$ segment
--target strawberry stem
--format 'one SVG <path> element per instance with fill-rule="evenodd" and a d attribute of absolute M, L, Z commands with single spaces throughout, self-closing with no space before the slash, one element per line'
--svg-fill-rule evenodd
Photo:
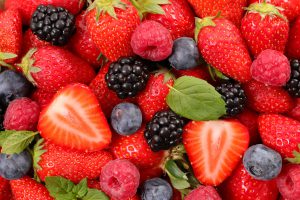
<path fill-rule="evenodd" d="M 165 15 L 165 12 L 161 6 L 162 5 L 170 4 L 171 3 L 167 0 L 130 0 L 130 1 L 135 8 L 137 9 L 141 20 L 147 15 L 145 14 L 160 14 Z"/>
<path fill-rule="evenodd" d="M 100 15 L 106 14 L 106 13 L 115 19 L 117 19 L 117 14 L 116 16 L 115 8 L 118 8 L 124 10 L 127 8 L 127 4 L 123 2 L 120 0 L 95 0 L 88 8 L 87 10 L 90 11 L 94 9 L 96 9 L 96 20 L 98 23 Z"/>
<path fill-rule="evenodd" d="M 202 19 L 196 17 L 195 20 L 196 27 L 195 30 L 195 41 L 198 42 L 198 37 L 200 32 L 204 27 L 211 26 L 215 27 L 216 25 L 214 21 L 213 20 L 219 17 L 220 17 L 220 13 L 219 13 L 214 17 L 206 17 Z"/>

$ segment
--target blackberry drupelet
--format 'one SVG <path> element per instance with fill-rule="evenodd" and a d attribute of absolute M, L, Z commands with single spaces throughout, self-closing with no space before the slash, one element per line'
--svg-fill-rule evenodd
<path fill-rule="evenodd" d="M 54 45 L 61 46 L 67 44 L 68 40 L 74 33 L 76 29 L 75 26 L 75 17 L 71 14 L 65 9 L 60 7 L 55 7 L 51 5 L 43 6 L 45 5 L 40 5 L 36 10 L 32 16 L 30 27 L 33 33 L 38 36 L 38 38 L 45 41 L 50 42 Z"/>
<path fill-rule="evenodd" d="M 147 65 L 141 60 L 136 58 L 130 57 L 125 58 L 120 58 L 118 61 L 111 64 L 107 73 L 105 77 L 105 80 L 108 86 L 108 88 L 116 92 L 117 96 L 121 99 L 124 99 L 128 97 L 132 97 L 136 96 L 138 92 L 144 89 L 149 78 L 149 74 Z"/>
<path fill-rule="evenodd" d="M 172 111 L 159 111 L 161 112 L 157 112 L 150 122 L 147 125 L 144 134 L 148 144 L 152 150 L 153 151 L 166 150 L 176 145 L 182 141 L 183 127 L 185 124 L 185 119 L 184 119 L 176 114 Z"/>
<path fill-rule="evenodd" d="M 246 102 L 246 96 L 244 91 L 239 83 L 235 82 L 230 80 L 230 81 L 223 83 L 220 86 L 216 87 L 216 89 L 222 96 L 222 97 L 226 104 L 226 112 L 227 116 L 234 116 L 242 112 L 244 109 Z"/>
<path fill-rule="evenodd" d="M 290 62 L 291 70 L 291 74 L 290 79 L 287 83 L 286 85 L 286 89 L 289 93 L 291 96 L 296 97 L 300 97 L 300 60 L 295 59 Z"/>

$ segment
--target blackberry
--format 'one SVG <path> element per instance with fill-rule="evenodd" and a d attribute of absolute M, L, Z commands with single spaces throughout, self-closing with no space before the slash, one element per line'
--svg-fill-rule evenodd
<path fill-rule="evenodd" d="M 216 89 L 222 96 L 222 97 L 226 104 L 226 112 L 227 116 L 234 116 L 242 112 L 244 109 L 246 102 L 246 96 L 244 91 L 239 83 L 232 81 L 227 81 L 229 82 L 222 83 L 220 86 L 216 87 Z"/>
<path fill-rule="evenodd" d="M 110 65 L 109 70 L 105 76 L 105 80 L 108 86 L 108 88 L 116 92 L 117 96 L 121 99 L 124 99 L 128 97 L 132 97 L 136 96 L 138 92 L 144 89 L 149 78 L 148 68 L 145 63 L 141 60 L 136 58 L 130 57 L 125 58 L 121 58 L 116 62 L 114 62 Z"/>
<path fill-rule="evenodd" d="M 61 7 L 55 7 L 51 5 L 43 6 L 45 5 L 41 5 L 37 7 L 37 8 L 33 15 L 32 15 L 30 27 L 33 33 L 40 39 L 45 41 L 50 42 L 54 45 L 61 46 L 67 44 L 68 40 L 74 33 L 76 29 L 75 26 L 75 17 L 71 14 L 65 9 Z"/>
<path fill-rule="evenodd" d="M 182 141 L 183 127 L 185 124 L 185 120 L 173 112 L 171 111 L 159 111 L 161 112 L 157 112 L 150 122 L 147 125 L 144 134 L 148 144 L 152 150 L 153 151 L 166 150 L 176 145 Z"/>
<path fill-rule="evenodd" d="M 287 91 L 288 91 L 291 96 L 296 97 L 300 97 L 300 60 L 295 60 L 297 59 L 290 61 L 291 70 L 291 74 L 290 79 L 287 83 L 285 87 Z"/>

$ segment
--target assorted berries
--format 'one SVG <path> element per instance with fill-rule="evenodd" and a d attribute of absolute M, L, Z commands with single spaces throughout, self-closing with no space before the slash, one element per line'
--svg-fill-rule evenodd
<path fill-rule="evenodd" d="M 286 85 L 286 89 L 289 93 L 291 96 L 296 97 L 300 97 L 300 64 L 300 60 L 294 59 L 296 60 L 291 60 L 290 65 L 291 75 L 290 73 L 290 78 L 287 83 Z"/>

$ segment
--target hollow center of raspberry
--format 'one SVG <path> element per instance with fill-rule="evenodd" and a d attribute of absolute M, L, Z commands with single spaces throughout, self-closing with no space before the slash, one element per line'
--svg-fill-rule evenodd
<path fill-rule="evenodd" d="M 109 187 L 110 187 L 116 190 L 119 190 L 121 186 L 120 182 L 114 177 L 111 177 L 108 182 Z"/>
<path fill-rule="evenodd" d="M 153 46 L 149 45 L 151 46 L 147 46 L 147 51 L 152 51 L 157 49 L 157 46 Z"/>
<path fill-rule="evenodd" d="M 290 176 L 287 176 L 286 181 L 286 185 L 289 190 L 292 191 L 294 190 L 294 184 Z"/>

